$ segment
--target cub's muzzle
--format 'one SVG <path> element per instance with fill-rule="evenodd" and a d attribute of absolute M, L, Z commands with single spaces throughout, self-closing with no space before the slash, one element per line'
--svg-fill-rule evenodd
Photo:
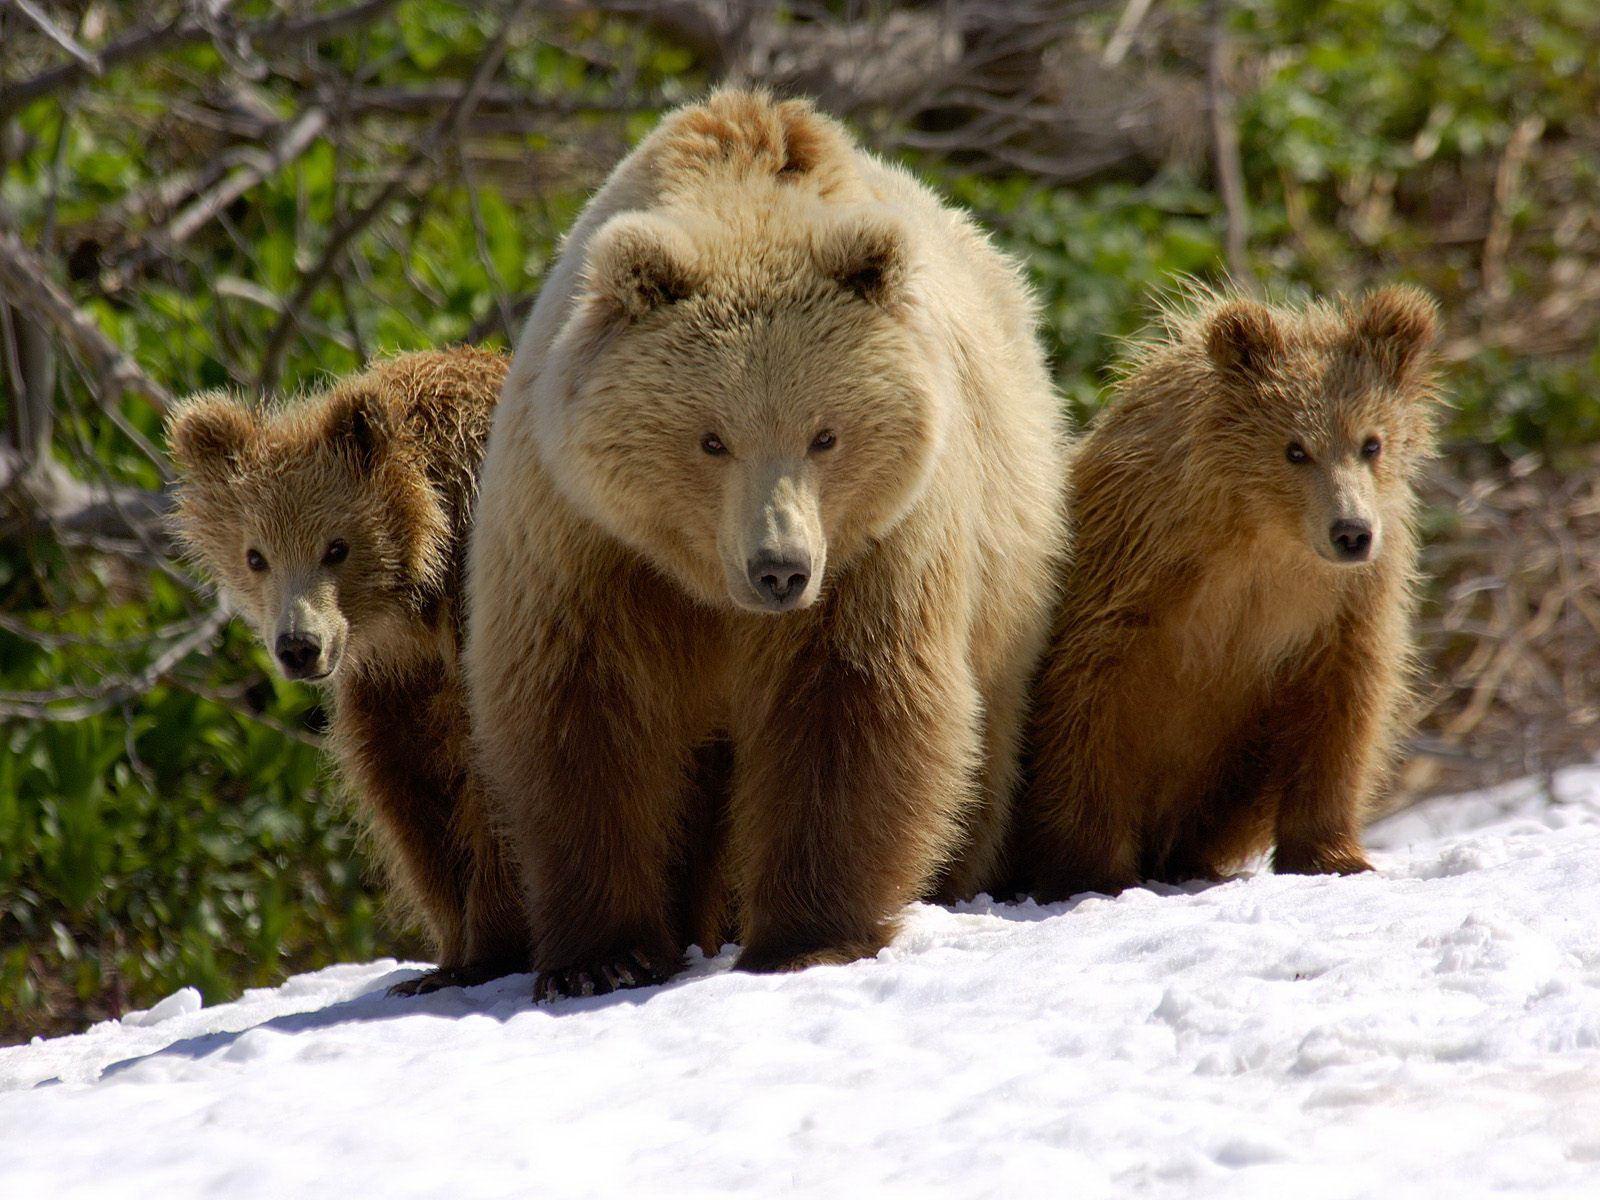
<path fill-rule="evenodd" d="M 286 677 L 292 679 L 317 678 L 329 673 L 324 664 L 323 643 L 314 635 L 305 633 L 293 634 L 286 633 L 278 636 L 274 648 L 275 654 Z"/>
<path fill-rule="evenodd" d="M 1329 532 L 1334 560 L 1352 564 L 1366 562 L 1372 557 L 1375 545 L 1374 531 L 1371 524 L 1364 520 L 1343 519 L 1332 522 Z"/>

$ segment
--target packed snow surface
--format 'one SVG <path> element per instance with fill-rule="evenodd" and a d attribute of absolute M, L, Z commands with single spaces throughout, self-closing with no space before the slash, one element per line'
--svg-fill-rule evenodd
<path fill-rule="evenodd" d="M 895 943 L 875 960 L 777 978 L 732 974 L 727 952 L 661 988 L 534 1007 L 527 976 L 416 999 L 387 999 L 385 989 L 418 969 L 390 961 L 325 969 L 208 1009 L 192 988 L 84 1034 L 0 1050 L 0 1197 L 481 1197 L 688 1196 L 1123 1197 L 1453 1197 L 1490 1195 L 1600 1197 L 1600 768 L 1579 768 L 1550 780 L 1426 803 L 1372 830 L 1377 873 L 1353 878 L 1243 877 L 1220 885 L 1151 889 L 1054 905 L 916 906 Z"/>

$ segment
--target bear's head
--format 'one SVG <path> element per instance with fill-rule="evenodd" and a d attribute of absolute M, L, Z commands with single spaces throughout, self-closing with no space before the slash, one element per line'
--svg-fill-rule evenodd
<path fill-rule="evenodd" d="M 222 393 L 205 393 L 181 404 L 168 421 L 168 441 L 180 475 L 175 521 L 181 543 L 250 621 L 289 679 L 324 680 L 393 633 L 395 623 L 415 614 L 438 587 L 448 566 L 450 530 L 446 514 L 424 468 L 404 439 L 394 406 L 384 395 L 359 381 L 266 413 Z"/>
<path fill-rule="evenodd" d="M 771 204 L 733 206 L 725 222 L 680 209 L 618 215 L 597 231 L 589 246 L 581 295 L 550 357 L 557 420 L 542 438 L 541 456 L 565 495 L 592 519 L 639 551 L 702 601 L 766 614 L 804 608 L 822 595 L 826 579 L 901 520 L 925 487 L 944 435 L 952 387 L 918 296 L 912 239 L 893 215 L 878 209 L 846 207 L 774 191 Z"/>
<path fill-rule="evenodd" d="M 1358 566 L 1379 560 L 1387 523 L 1408 518 L 1416 470 L 1433 449 L 1432 414 L 1436 399 L 1432 353 L 1437 312 L 1430 298 L 1414 288 L 1390 287 L 1339 309 L 1318 307 L 1300 314 L 1241 299 L 1217 305 L 1203 321 L 1204 350 L 1215 386 L 1203 443 L 1211 451 L 1197 468 L 1228 484 L 1259 530 L 1294 541 L 1332 565 Z"/>

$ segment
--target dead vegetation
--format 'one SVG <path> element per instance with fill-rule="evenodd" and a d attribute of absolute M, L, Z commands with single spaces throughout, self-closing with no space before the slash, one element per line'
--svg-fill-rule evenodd
<path fill-rule="evenodd" d="M 1406 794 L 1459 791 L 1591 759 L 1600 748 L 1600 454 L 1591 451 L 1559 470 L 1535 454 L 1502 463 L 1457 459 L 1435 472 L 1428 491 L 1434 531 L 1424 553 L 1430 584 L 1420 632 L 1424 656 L 1421 723 L 1412 758 L 1401 779 Z"/>

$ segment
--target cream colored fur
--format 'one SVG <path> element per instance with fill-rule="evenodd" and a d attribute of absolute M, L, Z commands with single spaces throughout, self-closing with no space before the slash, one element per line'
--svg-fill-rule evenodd
<path fill-rule="evenodd" d="M 466 664 L 481 759 L 498 810 L 522 853 L 540 948 L 534 957 L 556 989 L 618 986 L 650 974 L 614 964 L 671 958 L 673 939 L 663 881 L 680 834 L 683 782 L 692 748 L 720 735 L 734 742 L 727 821 L 747 968 L 783 969 L 870 953 L 892 932 L 895 910 L 954 864 L 948 890 L 967 894 L 990 880 L 1009 813 L 1025 687 L 1043 643 L 1063 534 L 1064 428 L 1034 332 L 1035 310 L 1017 269 L 967 220 L 907 174 L 870 157 L 807 105 L 729 91 L 671 116 L 618 167 L 571 232 L 522 335 L 490 438 L 469 568 L 471 622 Z M 759 542 L 803 548 L 816 567 L 798 609 L 778 614 L 752 612 L 739 560 Z M 713 433 L 729 450 L 718 458 L 701 447 Z"/>

